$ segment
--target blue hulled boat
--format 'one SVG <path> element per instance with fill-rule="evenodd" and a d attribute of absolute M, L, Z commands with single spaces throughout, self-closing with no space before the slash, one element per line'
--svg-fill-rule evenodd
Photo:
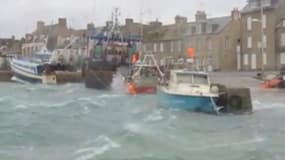
<path fill-rule="evenodd" d="M 168 83 L 159 87 L 159 100 L 161 105 L 164 106 L 173 108 L 178 109 L 193 111 L 211 113 L 217 113 L 218 109 L 213 99 L 219 98 L 219 93 L 212 91 L 212 90 L 208 74 L 204 72 L 192 71 L 186 70 L 170 70 L 170 78 Z"/>

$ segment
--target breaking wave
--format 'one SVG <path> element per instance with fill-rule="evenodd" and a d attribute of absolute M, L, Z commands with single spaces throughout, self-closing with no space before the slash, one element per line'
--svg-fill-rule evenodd
<path fill-rule="evenodd" d="M 121 147 L 120 144 L 117 143 L 108 137 L 104 135 L 102 135 L 98 137 L 93 141 L 89 141 L 87 144 L 87 147 L 79 149 L 73 153 L 76 155 L 76 159 L 74 160 L 88 160 L 93 159 L 97 156 L 101 155 L 110 150 L 114 148 L 119 148 Z"/>

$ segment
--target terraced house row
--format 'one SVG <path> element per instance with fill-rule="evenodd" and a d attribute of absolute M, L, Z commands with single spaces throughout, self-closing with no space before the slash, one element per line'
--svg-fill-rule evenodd
<path fill-rule="evenodd" d="M 186 17 L 178 16 L 175 17 L 175 24 L 167 25 L 163 25 L 160 21 L 151 22 L 148 26 L 144 28 L 144 34 L 145 50 L 153 51 L 159 58 L 170 56 L 177 58 L 185 55 L 187 48 L 195 48 L 196 59 L 199 63 L 211 65 L 216 70 L 263 70 L 275 70 L 281 68 L 285 63 L 285 9 L 284 0 L 248 0 L 247 4 L 242 10 L 234 9 L 228 16 L 220 17 L 208 18 L 206 12 L 202 11 L 197 11 L 193 22 L 188 22 Z"/>

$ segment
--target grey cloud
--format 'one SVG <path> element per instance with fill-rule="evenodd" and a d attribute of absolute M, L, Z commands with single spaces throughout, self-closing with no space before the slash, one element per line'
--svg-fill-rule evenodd
<path fill-rule="evenodd" d="M 193 19 L 196 10 L 204 10 L 211 16 L 217 16 L 228 15 L 233 8 L 236 7 L 240 8 L 244 6 L 246 0 L 189 0 L 8 0 L 1 2 L 0 19 L 0 37 L 9 37 L 14 34 L 18 37 L 23 36 L 25 33 L 33 31 L 37 20 L 42 20 L 48 23 L 56 23 L 58 17 L 66 17 L 70 26 L 74 28 L 84 28 L 88 22 L 94 22 L 96 26 L 103 25 L 105 21 L 110 19 L 112 9 L 116 7 L 120 8 L 122 17 L 121 18 L 122 23 L 124 18 L 129 17 L 135 18 L 138 22 L 140 19 L 140 12 L 143 11 L 143 19 L 145 23 L 158 18 L 165 23 L 172 23 L 174 16 L 178 14 L 189 17 L 187 19 Z"/>

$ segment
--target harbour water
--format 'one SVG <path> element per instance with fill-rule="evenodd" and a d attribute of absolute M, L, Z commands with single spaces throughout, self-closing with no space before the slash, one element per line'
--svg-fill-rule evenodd
<path fill-rule="evenodd" d="M 100 91 L 87 89 L 81 84 L 68 84 L 60 86 L 28 85 L 5 83 L 0 83 L 0 159 L 7 160 L 98 160 L 202 160 L 283 160 L 285 156 L 284 150 L 285 128 L 285 107 L 284 92 L 276 91 L 261 93 L 256 89 L 252 89 L 253 93 L 254 113 L 250 115 L 224 115 L 218 116 L 169 110 L 157 105 L 156 95 L 134 96 L 129 96 L 122 85 L 118 82 L 112 91 Z"/>

